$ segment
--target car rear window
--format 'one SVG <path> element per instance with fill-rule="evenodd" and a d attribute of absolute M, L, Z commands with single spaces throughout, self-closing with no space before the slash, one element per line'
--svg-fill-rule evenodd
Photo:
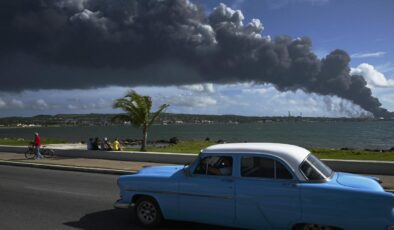
<path fill-rule="evenodd" d="M 241 160 L 241 176 L 246 177 L 266 178 L 277 179 L 292 179 L 293 177 L 286 167 L 280 162 L 276 160 L 270 158 L 262 157 L 243 157 Z"/>

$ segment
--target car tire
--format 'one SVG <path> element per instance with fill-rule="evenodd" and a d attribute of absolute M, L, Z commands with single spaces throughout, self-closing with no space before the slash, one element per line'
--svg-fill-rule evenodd
<path fill-rule="evenodd" d="M 145 227 L 149 227 L 150 228 L 155 227 L 161 224 L 163 220 L 162 214 L 160 208 L 158 204 L 153 198 L 147 197 L 142 197 L 137 200 L 134 211 L 134 219 L 138 221 L 138 223 Z"/>

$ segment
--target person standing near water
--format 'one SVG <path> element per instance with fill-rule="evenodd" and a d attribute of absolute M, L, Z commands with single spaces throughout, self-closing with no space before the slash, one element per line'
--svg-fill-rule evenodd
<path fill-rule="evenodd" d="M 87 143 L 87 150 L 94 150 L 93 146 L 94 146 L 93 138 L 89 138 L 88 142 Z"/>
<path fill-rule="evenodd" d="M 41 140 L 40 136 L 38 132 L 35 132 L 34 142 L 33 146 L 34 145 L 36 155 L 35 159 L 42 159 L 43 157 L 40 152 Z"/>

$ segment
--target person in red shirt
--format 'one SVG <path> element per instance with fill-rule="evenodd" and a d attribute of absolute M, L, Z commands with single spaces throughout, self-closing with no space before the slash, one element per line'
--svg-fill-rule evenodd
<path fill-rule="evenodd" d="M 34 144 L 36 155 L 35 159 L 42 159 L 43 157 L 40 152 L 41 140 L 41 139 L 38 132 L 35 132 L 34 143 Z"/>

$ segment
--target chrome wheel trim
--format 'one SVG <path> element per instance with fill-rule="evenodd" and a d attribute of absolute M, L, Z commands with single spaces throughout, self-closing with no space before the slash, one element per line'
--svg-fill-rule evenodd
<path fill-rule="evenodd" d="M 157 219 L 157 215 L 158 215 L 156 207 L 154 204 L 148 201 L 143 201 L 138 205 L 137 210 L 137 215 L 139 220 L 144 224 L 148 225 L 154 223 Z"/>
<path fill-rule="evenodd" d="M 330 227 L 321 225 L 315 224 L 307 224 L 301 229 L 304 230 L 334 230 Z"/>

